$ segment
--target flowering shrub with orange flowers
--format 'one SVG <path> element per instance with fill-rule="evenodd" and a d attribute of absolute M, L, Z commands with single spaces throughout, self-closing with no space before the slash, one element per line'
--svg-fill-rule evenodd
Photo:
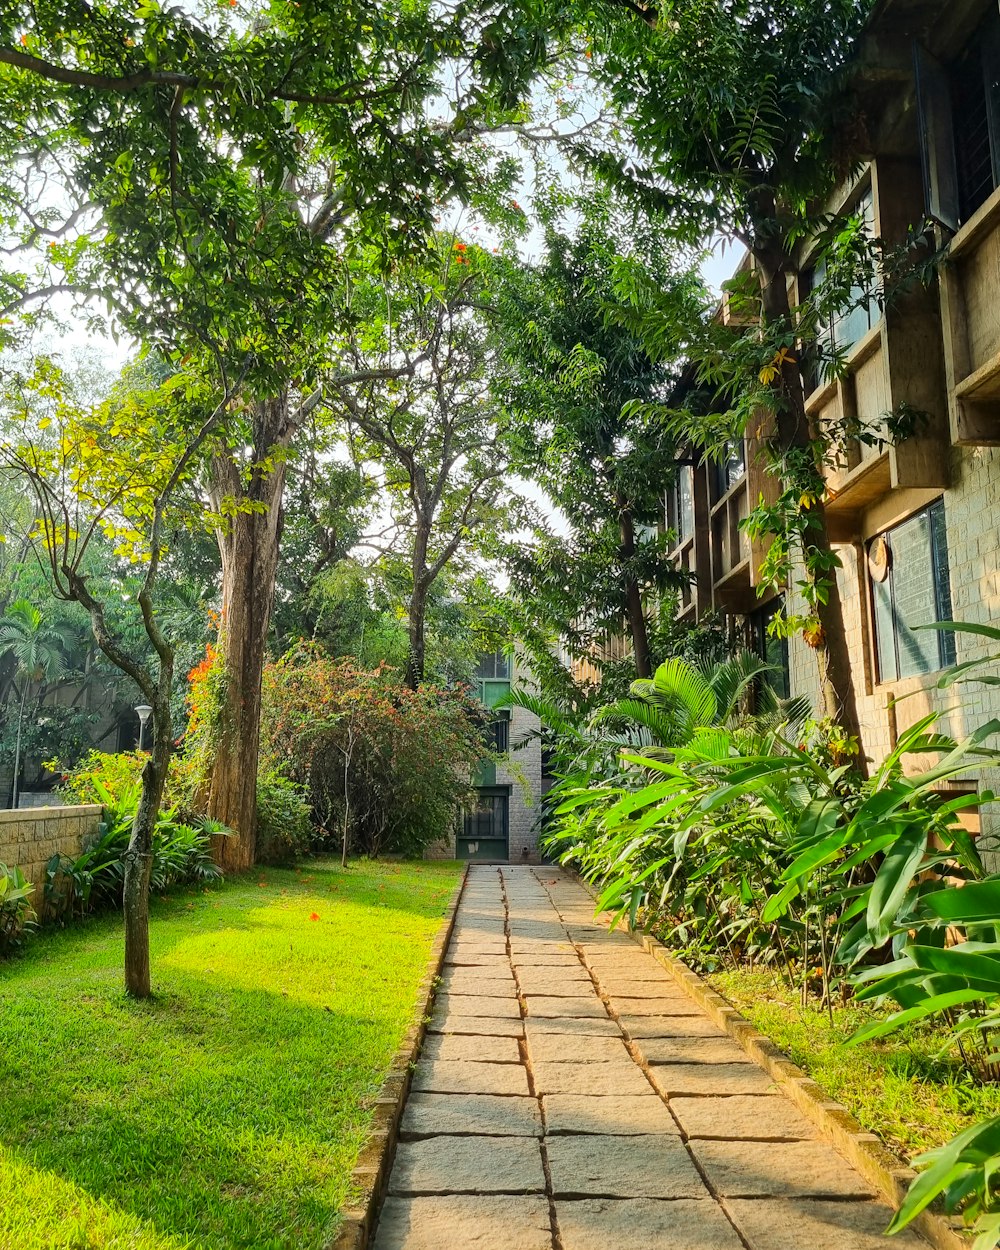
<path fill-rule="evenodd" d="M 420 855 L 428 844 L 451 835 L 460 810 L 472 793 L 470 778 L 475 765 L 487 755 L 483 734 L 487 712 L 465 690 L 424 686 L 414 692 L 402 685 L 398 671 L 385 667 L 365 672 L 348 659 L 334 660 L 313 644 L 304 644 L 264 670 L 261 769 L 276 768 L 306 789 L 316 822 L 339 844 L 346 813 L 350 848 L 353 853 Z"/>

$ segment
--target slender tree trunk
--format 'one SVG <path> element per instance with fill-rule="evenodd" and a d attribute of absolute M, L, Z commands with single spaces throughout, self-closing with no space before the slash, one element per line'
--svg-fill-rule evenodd
<path fill-rule="evenodd" d="M 810 641 L 816 656 L 824 716 L 843 728 L 847 734 L 860 739 L 860 724 L 839 584 L 836 577 L 837 561 L 828 576 L 828 595 L 817 602 L 816 613 L 821 628 L 818 636 Z M 776 414 L 777 438 L 782 452 L 808 449 L 812 441 L 805 401 L 800 365 L 797 359 L 789 358 L 783 362 L 780 381 L 781 393 Z M 786 283 L 785 253 L 772 247 L 755 252 L 759 267 L 764 321 L 769 324 L 790 326 L 791 312 Z M 809 546 L 823 557 L 832 552 L 822 501 L 812 508 L 812 524 L 808 537 Z M 857 763 L 863 770 L 864 760 L 860 754 Z"/>
<path fill-rule="evenodd" d="M 273 605 L 283 516 L 282 501 L 285 478 L 284 450 L 291 435 L 287 397 L 283 396 L 257 404 L 254 423 L 253 465 L 247 477 L 234 459 L 219 456 L 212 465 L 211 495 L 216 509 L 228 498 L 236 505 L 228 524 L 217 533 L 222 565 L 222 616 L 219 639 L 221 662 L 224 668 L 223 697 L 212 764 L 205 795 L 206 813 L 236 831 L 239 836 L 218 838 L 213 852 L 218 863 L 228 872 L 246 870 L 254 863 L 256 846 L 256 787 L 259 749 L 262 677 Z"/>
<path fill-rule="evenodd" d="M 12 808 L 17 809 L 20 795 L 19 777 L 21 754 L 22 730 L 24 713 L 29 682 L 26 676 L 22 685 L 22 692 L 19 707 L 14 758 L 12 785 Z"/>
<path fill-rule="evenodd" d="M 153 839 L 169 765 L 172 737 L 170 707 L 172 665 L 167 665 L 166 672 L 161 668 L 153 714 L 153 748 L 143 767 L 141 793 L 127 849 L 124 853 L 123 909 L 125 941 L 125 990 L 133 998 L 148 998 L 151 992 L 149 940 L 149 891 L 152 861 Z"/>
<path fill-rule="evenodd" d="M 633 573 L 626 573 L 624 583 L 626 611 L 633 644 L 634 660 L 638 678 L 648 678 L 652 675 L 647 625 L 640 586 Z M 635 531 L 632 511 L 620 496 L 618 500 L 620 534 L 621 538 L 620 553 L 623 565 L 628 566 L 635 556 Z"/>
<path fill-rule="evenodd" d="M 427 579 L 427 555 L 429 544 L 429 526 L 418 516 L 411 566 L 413 584 L 408 613 L 409 645 L 405 681 L 409 689 L 416 690 L 424 679 L 426 654 L 425 628 L 427 601 L 429 586 Z"/>

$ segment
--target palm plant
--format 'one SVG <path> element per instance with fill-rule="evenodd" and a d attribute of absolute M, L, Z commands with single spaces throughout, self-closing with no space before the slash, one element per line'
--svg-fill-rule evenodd
<path fill-rule="evenodd" d="M 648 731 L 649 741 L 655 748 L 668 749 L 686 745 L 702 729 L 724 727 L 757 735 L 771 731 L 783 723 L 798 723 L 810 714 L 807 699 L 779 700 L 767 680 L 773 669 L 755 653 L 743 649 L 722 662 L 695 664 L 677 656 L 660 665 L 652 678 L 632 682 L 631 696 L 600 707 L 592 719 L 592 725 L 607 721 L 637 725 Z"/>
<path fill-rule="evenodd" d="M 48 622 L 40 610 L 27 600 L 19 599 L 11 604 L 0 621 L 0 655 L 10 655 L 15 663 L 21 689 L 18 712 L 13 769 L 12 807 L 17 808 L 19 799 L 22 733 L 26 704 L 29 691 L 33 683 L 57 681 L 67 672 L 66 651 L 66 631 Z"/>

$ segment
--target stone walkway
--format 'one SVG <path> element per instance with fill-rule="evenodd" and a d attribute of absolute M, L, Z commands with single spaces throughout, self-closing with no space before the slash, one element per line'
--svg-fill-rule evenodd
<path fill-rule="evenodd" d="M 559 869 L 472 867 L 446 959 L 443 984 L 407 1105 L 375 1250 L 823 1250 L 917 1250 L 926 1243 L 907 1233 L 887 1242 L 881 1235 L 891 1214 L 860 1176 L 831 1148 L 740 1048 L 715 1026 L 651 956 L 624 934 L 611 932 L 594 920 L 592 901 L 581 887 Z"/>

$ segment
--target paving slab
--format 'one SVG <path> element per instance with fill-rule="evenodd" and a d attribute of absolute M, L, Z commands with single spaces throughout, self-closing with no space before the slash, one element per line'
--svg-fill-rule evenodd
<path fill-rule="evenodd" d="M 641 998 L 623 997 L 610 993 L 608 999 L 615 1015 L 635 1018 L 669 1016 L 687 1016 L 704 1017 L 704 1011 L 691 999 L 676 992 L 671 994 L 656 994 Z"/>
<path fill-rule="evenodd" d="M 537 995 L 525 995 L 527 1017 L 568 1018 L 598 1018 L 607 1019 L 607 1012 L 597 995 L 592 993 L 586 996 L 556 997 Z"/>
<path fill-rule="evenodd" d="M 650 1091 L 650 1085 L 641 1070 L 626 1053 L 621 1060 L 583 1064 L 551 1063 L 532 1063 L 533 1081 L 536 1093 L 593 1095 L 641 1095 Z"/>
<path fill-rule="evenodd" d="M 515 968 L 546 967 L 567 967 L 578 968 L 582 966 L 577 955 L 573 952 L 528 952 L 512 951 L 510 958 Z"/>
<path fill-rule="evenodd" d="M 402 1137 L 445 1135 L 512 1136 L 540 1137 L 542 1132 L 541 1112 L 536 1098 L 487 1095 L 455 1095 L 412 1092 L 407 1102 L 401 1124 Z"/>
<path fill-rule="evenodd" d="M 830 1145 L 817 1141 L 788 1143 L 733 1142 L 693 1140 L 690 1148 L 715 1191 L 725 1197 L 748 1197 L 872 1198 L 874 1194 L 870 1186 Z"/>
<path fill-rule="evenodd" d="M 444 968 L 479 969 L 486 975 L 494 968 L 504 973 L 509 967 L 509 960 L 506 952 L 495 952 L 469 951 L 450 948 L 444 960 Z"/>
<path fill-rule="evenodd" d="M 543 967 L 533 969 L 521 967 L 518 971 L 517 979 L 520 990 L 524 995 L 566 997 L 593 993 L 593 985 L 585 970 L 569 967 L 552 969 Z"/>
<path fill-rule="evenodd" d="M 654 1065 L 650 1070 L 650 1077 L 657 1090 L 665 1096 L 682 1095 L 757 1095 L 777 1092 L 773 1079 L 756 1065 L 739 1063 L 725 1064 L 679 1064 Z"/>
<path fill-rule="evenodd" d="M 507 1036 L 491 1037 L 468 1035 L 454 1035 L 432 1034 L 426 1038 L 421 1057 L 421 1061 L 453 1060 L 508 1064 L 518 1064 L 522 1061 L 517 1038 Z"/>
<path fill-rule="evenodd" d="M 884 1250 L 927 1250 L 926 1242 L 906 1230 L 887 1241 L 883 1233 L 891 1217 L 890 1209 L 881 1203 L 779 1200 L 737 1200 L 727 1203 L 727 1207 L 751 1250 Z"/>
<path fill-rule="evenodd" d="M 545 1191 L 545 1181 L 539 1144 L 533 1139 L 516 1137 L 438 1136 L 421 1140 L 400 1142 L 397 1147 L 395 1161 L 390 1177 L 389 1192 L 398 1195 L 411 1195 L 455 1193 L 532 1193 Z"/>
<path fill-rule="evenodd" d="M 739 1063 L 757 1067 L 742 1048 L 726 1036 L 720 1035 L 713 1037 L 662 1037 L 637 1039 L 635 1043 L 647 1064 L 651 1065 L 672 1063 L 691 1064 L 732 1064 Z"/>
<path fill-rule="evenodd" d="M 679 1037 L 696 1038 L 701 1037 L 724 1038 L 728 1036 L 705 1015 L 658 1017 L 619 1016 L 619 1024 L 631 1038 L 638 1039 L 664 1037 Z"/>
<path fill-rule="evenodd" d="M 440 1250 L 444 1247 L 496 1250 L 502 1246 L 514 1247 L 518 1250 L 551 1250 L 552 1244 L 548 1201 L 543 1197 L 504 1197 L 448 1195 L 439 1197 L 401 1198 L 389 1197 L 383 1206 L 375 1241 L 375 1250 Z"/>
<path fill-rule="evenodd" d="M 529 1040 L 529 1052 L 532 1063 L 570 1063 L 585 1064 L 623 1060 L 629 1057 L 624 1041 L 618 1036 L 575 1035 L 570 1042 L 565 1034 L 539 1032 L 531 1028 Z"/>
<path fill-rule="evenodd" d="M 680 1198 L 685 1197 L 707 1197 L 708 1193 L 681 1139 L 667 1134 L 628 1137 L 575 1135 L 553 1136 L 545 1140 L 554 1197 L 582 1196 Z"/>
<path fill-rule="evenodd" d="M 526 1069 L 520 1065 L 464 1061 L 439 1060 L 419 1064 L 413 1077 L 412 1088 L 417 1091 L 462 1094 L 530 1095 Z"/>
<path fill-rule="evenodd" d="M 549 1094 L 542 1097 L 545 1120 L 546 1135 L 577 1134 L 628 1136 L 664 1133 L 679 1136 L 680 1132 L 678 1125 L 660 1098 L 650 1091 L 639 1095 L 590 1096 L 571 1094 Z"/>
<path fill-rule="evenodd" d="M 515 997 L 508 998 L 469 994 L 457 995 L 444 993 L 437 996 L 436 1006 L 443 1014 L 470 1015 L 508 1019 L 521 1019 L 520 1007 Z"/>
<path fill-rule="evenodd" d="M 445 1012 L 437 1012 L 432 1016 L 428 1029 L 431 1034 L 463 1035 L 505 1036 L 520 1038 L 524 1036 L 523 1022 L 519 1019 L 508 1019 L 467 1015 L 462 1015 L 455 1011 Z"/>
<path fill-rule="evenodd" d="M 441 992 L 450 995 L 473 996 L 479 995 L 497 998 L 516 998 L 517 990 L 512 976 L 508 978 L 490 977 L 458 978 L 446 975 L 442 981 Z"/>
<path fill-rule="evenodd" d="M 615 965 L 608 966 L 601 964 L 591 965 L 603 984 L 613 985 L 620 994 L 640 996 L 647 992 L 649 987 L 660 986 L 678 991 L 680 988 L 674 978 L 646 957 L 643 962 L 629 963 L 620 968 Z"/>
<path fill-rule="evenodd" d="M 587 1199 L 556 1202 L 556 1214 L 563 1250 L 742 1250 L 742 1243 L 719 1206 L 707 1196 L 703 1199 L 666 1201 L 646 1199 Z"/>
<path fill-rule="evenodd" d="M 605 1015 L 601 1017 L 552 1017 L 530 1016 L 526 1023 L 526 1028 L 532 1032 L 560 1034 L 566 1036 L 608 1036 L 621 1038 L 621 1031 L 613 1020 Z"/>
<path fill-rule="evenodd" d="M 771 1141 L 815 1139 L 816 1131 L 784 1095 L 775 1094 L 758 1096 L 671 1098 L 671 1108 L 686 1133 L 693 1138 L 709 1138 Z"/>

